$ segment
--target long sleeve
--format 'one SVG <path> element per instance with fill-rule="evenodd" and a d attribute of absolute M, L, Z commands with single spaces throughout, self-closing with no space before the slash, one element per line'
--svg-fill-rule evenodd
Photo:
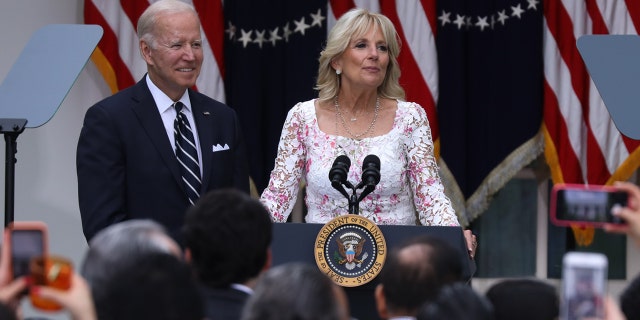
<path fill-rule="evenodd" d="M 261 201 L 268 209 L 271 214 L 272 218 L 275 222 L 285 222 L 290 214 L 297 198 L 300 181 L 302 176 L 307 153 L 303 135 L 306 129 L 301 112 L 301 103 L 297 103 L 289 112 L 285 121 L 278 146 L 277 155 L 275 161 L 274 168 L 271 173 L 269 183 L 267 187 L 263 192 L 261 196 Z"/>
<path fill-rule="evenodd" d="M 459 223 L 454 210 L 451 205 L 450 199 L 444 194 L 444 187 L 438 173 L 438 168 L 434 154 L 434 150 L 431 132 L 426 113 L 421 106 L 415 104 L 410 113 L 415 116 L 409 118 L 411 122 L 408 127 L 407 134 L 407 155 L 409 180 L 413 191 L 415 204 L 420 224 L 427 225 L 457 226 Z"/>
<path fill-rule="evenodd" d="M 98 104 L 92 107 L 87 111 L 78 142 L 76 163 L 77 167 L 79 203 L 85 237 L 89 240 L 99 231 L 109 225 L 126 219 L 125 206 L 125 159 L 119 139 L 114 133 L 113 124 L 103 106 Z"/>

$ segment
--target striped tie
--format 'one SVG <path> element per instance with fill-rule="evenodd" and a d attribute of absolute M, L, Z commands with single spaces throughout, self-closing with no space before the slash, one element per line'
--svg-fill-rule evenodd
<path fill-rule="evenodd" d="M 186 115 L 182 111 L 183 105 L 180 101 L 173 104 L 177 114 L 174 124 L 175 152 L 182 171 L 182 178 L 185 185 L 190 203 L 194 204 L 199 197 L 201 182 L 198 156 L 193 133 Z"/>

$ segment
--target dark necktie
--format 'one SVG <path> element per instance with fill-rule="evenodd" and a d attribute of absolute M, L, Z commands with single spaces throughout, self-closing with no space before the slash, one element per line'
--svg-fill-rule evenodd
<path fill-rule="evenodd" d="M 185 185 L 190 203 L 194 204 L 199 197 L 201 185 L 201 181 L 198 156 L 193 133 L 186 115 L 181 111 L 184 106 L 180 101 L 173 104 L 177 114 L 174 124 L 175 152 L 181 168 L 183 181 Z"/>

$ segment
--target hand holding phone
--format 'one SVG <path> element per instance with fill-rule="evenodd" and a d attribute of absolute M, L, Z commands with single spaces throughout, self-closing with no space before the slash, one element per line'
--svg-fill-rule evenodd
<path fill-rule="evenodd" d="M 625 224 L 625 221 L 619 217 L 612 214 L 612 210 L 617 207 L 626 207 L 628 203 L 629 195 L 627 191 L 612 186 L 596 185 L 557 184 L 552 188 L 551 199 L 551 212 L 550 216 L 553 223 L 560 226 L 567 226 L 576 225 L 585 226 L 602 227 L 607 224 Z"/>
<path fill-rule="evenodd" d="M 10 262 L 10 274 L 12 279 L 28 275 L 29 273 L 29 264 L 32 258 L 40 256 L 45 256 L 48 254 L 47 241 L 47 227 L 45 223 L 38 221 L 15 221 L 6 230 L 9 234 Z"/>
<path fill-rule="evenodd" d="M 563 258 L 562 281 L 562 290 L 560 310 L 560 320 L 567 320 L 594 319 L 604 319 L 605 312 L 604 307 L 607 289 L 607 277 L 608 261 L 605 255 L 598 253 L 576 252 L 568 252 Z"/>
<path fill-rule="evenodd" d="M 628 192 L 629 198 L 627 207 L 616 210 L 615 215 L 625 221 L 625 224 L 620 225 L 608 224 L 604 227 L 605 231 L 613 233 L 626 234 L 640 247 L 640 187 L 633 183 L 627 182 L 617 182 L 613 185 L 620 190 Z"/>

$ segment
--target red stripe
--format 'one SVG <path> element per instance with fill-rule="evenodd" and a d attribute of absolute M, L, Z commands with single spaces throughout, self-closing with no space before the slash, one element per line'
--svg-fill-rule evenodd
<path fill-rule="evenodd" d="M 337 19 L 349 10 L 355 7 L 355 4 L 353 0 L 330 0 L 331 7 L 335 17 Z"/>
<path fill-rule="evenodd" d="M 224 13 L 222 4 L 220 0 L 193 0 L 194 6 L 199 15 L 204 32 L 213 52 L 222 79 L 224 79 Z"/>
<path fill-rule="evenodd" d="M 581 184 L 584 183 L 582 175 L 580 162 L 569 140 L 567 125 L 564 118 L 561 113 L 557 97 L 545 79 L 544 84 L 544 122 L 555 147 L 559 164 L 563 177 L 564 182 L 568 182 Z"/>
<path fill-rule="evenodd" d="M 96 24 L 102 26 L 104 32 L 103 36 L 98 44 L 98 46 L 108 60 L 115 72 L 118 90 L 128 87 L 134 84 L 135 82 L 130 71 L 121 58 L 118 50 L 119 46 L 117 37 L 106 21 L 91 0 L 85 0 L 85 10 L 84 8 L 85 23 L 90 24 Z"/>
<path fill-rule="evenodd" d="M 625 2 L 630 16 L 636 30 L 636 33 L 640 33 L 640 1 L 636 0 L 626 0 Z"/>
<path fill-rule="evenodd" d="M 426 111 L 430 124 L 432 133 L 432 137 L 435 142 L 439 137 L 439 129 L 434 99 L 425 80 L 420 72 L 419 67 L 409 49 L 405 47 L 405 50 L 401 50 L 398 58 L 398 62 L 402 71 L 402 75 L 400 79 L 401 84 L 406 92 L 408 101 L 413 101 L 420 104 Z M 402 29 L 395 5 L 395 0 L 381 0 L 380 5 L 382 13 L 388 17 L 397 28 L 398 34 L 403 44 L 409 44 Z"/>
<path fill-rule="evenodd" d="M 547 21 L 548 28 L 555 39 L 562 57 L 570 71 L 572 87 L 581 104 L 583 116 L 583 120 L 587 128 L 586 138 L 587 140 L 587 171 L 587 178 L 590 183 L 594 183 L 601 178 L 601 172 L 595 172 L 590 168 L 606 168 L 606 162 L 603 154 L 597 144 L 589 120 L 589 93 L 590 79 L 585 66 L 577 50 L 576 44 L 576 40 L 573 33 L 573 24 L 565 8 L 559 0 L 548 0 L 544 9 L 544 14 Z"/>

